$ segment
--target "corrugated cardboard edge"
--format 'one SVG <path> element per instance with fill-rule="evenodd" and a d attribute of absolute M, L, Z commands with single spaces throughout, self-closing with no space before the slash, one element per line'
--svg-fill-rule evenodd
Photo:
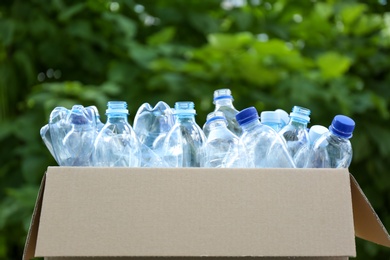
<path fill-rule="evenodd" d="M 42 179 L 35 205 L 30 224 L 30 226 L 26 239 L 26 241 L 23 253 L 23 260 L 29 260 L 35 257 L 35 253 L 37 237 L 38 233 L 39 223 L 42 205 L 42 201 L 44 192 L 46 177 L 46 173 L 45 173 Z"/>
<path fill-rule="evenodd" d="M 390 248 L 390 237 L 388 232 L 379 218 L 377 214 L 370 203 L 354 177 L 350 174 L 351 191 L 352 199 L 354 222 L 355 232 L 355 236 Z"/>

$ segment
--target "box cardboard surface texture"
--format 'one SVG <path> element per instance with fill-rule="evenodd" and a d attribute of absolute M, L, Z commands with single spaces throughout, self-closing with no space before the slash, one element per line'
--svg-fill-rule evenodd
<path fill-rule="evenodd" d="M 133 259 L 139 257 L 184 257 L 188 259 L 202 257 L 213 257 L 217 259 L 236 257 L 241 258 L 258 257 L 276 259 L 292 258 L 317 259 L 347 259 L 355 256 L 355 235 L 390 248 L 390 237 L 355 180 L 346 169 L 217 169 L 195 168 L 114 168 L 70 167 L 49 167 L 42 181 L 22 259 L 26 260 L 38 257 L 53 260 L 97 258 L 102 260 L 109 259 Z"/>

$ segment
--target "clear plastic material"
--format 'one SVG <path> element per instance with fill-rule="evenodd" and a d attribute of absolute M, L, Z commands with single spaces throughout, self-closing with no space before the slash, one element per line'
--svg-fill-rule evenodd
<path fill-rule="evenodd" d="M 258 113 L 254 107 L 250 107 L 239 112 L 236 117 L 239 123 L 243 129 L 243 133 L 241 137 L 242 142 L 246 148 L 246 155 L 250 164 L 250 167 L 261 168 L 295 168 L 295 165 L 287 150 L 285 142 L 282 139 L 274 129 L 260 123 Z"/>
<path fill-rule="evenodd" d="M 244 168 L 248 167 L 248 161 L 245 155 L 245 148 L 240 139 L 227 128 L 227 123 L 224 114 L 219 111 L 210 114 L 206 123 L 209 125 L 210 131 L 205 144 L 204 145 L 201 150 L 201 160 L 200 167 L 223 168 Z"/>
<path fill-rule="evenodd" d="M 141 152 L 139 143 L 135 133 L 127 120 L 128 112 L 126 102 L 118 101 L 108 102 L 108 107 L 106 111 L 107 117 L 107 122 L 99 133 L 94 144 L 95 150 L 93 158 L 93 166 L 118 167 L 137 167 L 141 166 Z"/>
<path fill-rule="evenodd" d="M 312 153 L 314 142 L 315 144 L 316 140 L 324 134 L 328 132 L 329 132 L 329 130 L 323 126 L 319 125 L 313 125 L 309 130 L 309 141 L 310 141 L 308 146 L 304 146 L 300 149 L 298 151 L 295 155 L 294 160 L 295 163 L 297 168 L 303 168 L 307 167 L 308 160 L 311 153 Z"/>
<path fill-rule="evenodd" d="M 223 113 L 226 119 L 228 125 L 227 126 L 229 130 L 233 133 L 238 136 L 241 136 L 242 132 L 242 130 L 235 117 L 238 112 L 238 110 L 234 107 L 233 102 L 233 98 L 230 89 L 219 89 L 214 91 L 214 96 L 213 103 L 215 104 L 215 108 L 214 112 L 215 112 L 219 111 Z M 203 127 L 203 130 L 206 136 L 208 136 L 209 131 L 208 127 L 207 122 L 206 123 Z"/>
<path fill-rule="evenodd" d="M 303 147 L 309 145 L 309 138 L 307 129 L 307 125 L 310 119 L 309 114 L 310 116 L 310 110 L 299 106 L 294 106 L 290 115 L 290 120 L 288 124 L 279 131 L 279 135 L 284 138 L 287 144 L 287 147 L 291 157 L 294 158 L 296 153 Z"/>
<path fill-rule="evenodd" d="M 141 164 L 142 167 L 165 167 L 167 166 L 161 157 L 164 141 L 166 136 L 174 124 L 174 117 L 172 109 L 164 102 L 160 101 L 153 107 L 147 103 L 142 104 L 139 108 L 135 116 L 133 128 L 141 144 L 141 155 L 142 153 Z"/>
<path fill-rule="evenodd" d="M 334 117 L 334 118 L 330 127 L 329 128 L 329 132 L 323 135 L 314 143 L 313 150 L 308 160 L 307 167 L 310 168 L 348 168 L 352 160 L 352 148 L 351 144 L 349 140 L 352 136 L 353 131 L 355 126 L 355 122 L 350 118 L 346 116 L 342 115 L 338 115 Z"/>
<path fill-rule="evenodd" d="M 51 113 L 48 125 L 44 126 L 41 130 L 41 136 L 49 150 L 60 166 L 89 166 L 92 152 L 93 152 L 93 143 L 97 135 L 96 128 L 95 111 L 90 107 L 85 108 L 81 105 L 74 105 L 71 110 L 69 110 L 63 107 L 56 107 Z"/>
<path fill-rule="evenodd" d="M 174 111 L 175 115 L 175 123 L 174 125 L 165 138 L 163 148 L 160 155 L 162 157 L 169 167 L 200 167 L 200 150 L 205 141 L 205 136 L 201 128 L 195 123 L 195 111 L 193 102 L 176 102 Z"/>

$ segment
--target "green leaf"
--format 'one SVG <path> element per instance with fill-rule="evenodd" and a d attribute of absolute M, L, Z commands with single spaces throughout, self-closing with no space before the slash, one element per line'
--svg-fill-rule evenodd
<path fill-rule="evenodd" d="M 248 32 L 241 32 L 243 33 L 238 33 L 234 35 L 226 34 L 212 34 L 208 35 L 208 40 L 209 44 L 213 47 L 221 50 L 226 51 L 237 49 L 249 44 L 254 40 L 254 38 L 252 34 Z"/>
<path fill-rule="evenodd" d="M 367 9 L 367 8 L 366 4 L 352 4 L 354 5 L 349 4 L 344 7 L 341 12 L 342 21 L 348 26 L 352 24 L 358 19 L 362 16 L 362 15 Z"/>
<path fill-rule="evenodd" d="M 86 5 L 84 2 L 80 2 L 80 3 L 74 5 L 66 9 L 61 11 L 58 16 L 59 21 L 65 22 L 66 21 L 70 20 L 71 18 L 85 9 Z"/>
<path fill-rule="evenodd" d="M 147 38 L 147 44 L 151 46 L 155 46 L 166 43 L 170 42 L 173 38 L 175 36 L 176 30 L 174 27 L 167 27 L 156 33 L 152 35 Z"/>
<path fill-rule="evenodd" d="M 344 56 L 335 52 L 327 52 L 323 54 L 322 54 L 317 57 L 317 64 L 320 70 L 323 77 L 323 78 L 327 79 L 336 78 L 342 75 L 348 70 L 351 65 L 351 61 L 352 62 L 350 58 L 346 56 Z"/>

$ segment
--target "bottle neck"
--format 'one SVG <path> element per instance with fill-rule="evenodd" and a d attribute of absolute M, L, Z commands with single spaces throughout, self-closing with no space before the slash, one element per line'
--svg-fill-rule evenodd
<path fill-rule="evenodd" d="M 176 122 L 182 122 L 195 121 L 195 115 L 193 114 L 178 114 L 180 115 L 175 115 L 175 118 Z"/>
<path fill-rule="evenodd" d="M 233 107 L 233 100 L 230 98 L 225 98 L 221 99 L 215 100 L 215 104 L 216 108 L 218 108 L 222 106 L 228 106 Z"/>
<path fill-rule="evenodd" d="M 298 128 L 305 128 L 306 130 L 308 122 L 307 121 L 296 117 L 292 117 L 289 124 L 294 126 Z"/>
<path fill-rule="evenodd" d="M 251 121 L 246 123 L 242 125 L 240 125 L 244 131 L 249 131 L 255 127 L 259 126 L 260 125 L 261 125 L 260 121 L 256 119 L 256 120 Z"/>
<path fill-rule="evenodd" d="M 121 113 L 111 113 L 113 114 L 109 113 L 111 114 L 107 114 L 107 122 L 112 123 L 121 123 L 119 122 L 127 123 L 128 121 L 127 114 Z"/>
<path fill-rule="evenodd" d="M 210 130 L 218 128 L 226 128 L 227 126 L 226 122 L 223 120 L 215 120 L 213 121 L 212 121 L 208 123 Z"/>
<path fill-rule="evenodd" d="M 335 134 L 331 131 L 328 134 L 328 135 L 331 141 L 336 142 L 347 142 L 350 140 L 347 138 L 341 137 Z"/>

